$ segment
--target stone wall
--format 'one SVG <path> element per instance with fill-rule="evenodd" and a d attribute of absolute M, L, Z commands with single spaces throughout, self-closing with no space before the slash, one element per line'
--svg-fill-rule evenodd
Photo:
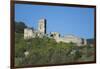
<path fill-rule="evenodd" d="M 38 30 L 34 30 L 30 28 L 25 28 L 24 31 L 24 39 L 36 38 L 35 37 L 37 36 L 41 38 L 47 34 L 46 31 L 46 19 L 40 19 L 38 25 Z M 50 38 L 52 38 L 56 40 L 56 42 L 61 42 L 70 43 L 71 42 L 77 44 L 77 46 L 80 46 L 88 44 L 86 43 L 88 42 L 84 39 L 77 37 L 73 35 L 68 35 L 61 37 L 59 33 L 57 32 L 52 32 L 48 35 L 50 35 Z"/>
<path fill-rule="evenodd" d="M 37 37 L 36 36 L 36 34 L 34 30 L 30 28 L 25 28 L 24 31 L 24 39 L 29 39 Z"/>
<path fill-rule="evenodd" d="M 50 34 L 53 36 L 50 36 L 56 40 L 56 42 L 61 42 L 70 43 L 71 42 L 77 44 L 77 46 L 80 46 L 88 44 L 87 43 L 87 42 L 84 38 L 83 40 L 80 38 L 73 35 L 67 35 L 63 37 L 62 38 L 58 32 L 51 32 Z"/>

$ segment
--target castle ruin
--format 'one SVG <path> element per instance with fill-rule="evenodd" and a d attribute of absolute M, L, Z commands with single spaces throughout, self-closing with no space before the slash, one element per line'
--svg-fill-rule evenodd
<path fill-rule="evenodd" d="M 60 37 L 60 33 L 56 32 L 51 32 L 48 36 L 46 29 L 47 29 L 46 26 L 46 19 L 43 19 L 43 18 L 39 20 L 38 25 L 38 30 L 37 30 L 30 28 L 25 28 L 24 31 L 24 39 L 29 39 L 37 37 L 42 38 L 43 36 L 47 36 L 47 37 L 57 40 L 55 41 L 59 43 L 60 42 L 70 43 L 71 42 L 77 44 L 77 46 L 80 46 L 88 44 L 86 43 L 88 42 L 84 39 L 77 37 L 73 35 L 67 35 L 62 37 L 61 35 Z"/>

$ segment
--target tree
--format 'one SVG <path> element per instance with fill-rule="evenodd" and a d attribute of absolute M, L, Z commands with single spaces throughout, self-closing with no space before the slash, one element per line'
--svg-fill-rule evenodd
<path fill-rule="evenodd" d="M 16 22 L 15 20 L 14 24 L 15 22 L 15 32 L 18 33 L 23 33 L 24 32 L 24 28 L 28 28 L 27 27 L 24 22 Z"/>

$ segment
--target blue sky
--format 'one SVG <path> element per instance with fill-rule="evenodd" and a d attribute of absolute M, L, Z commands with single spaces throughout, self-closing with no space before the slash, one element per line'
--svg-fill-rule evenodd
<path fill-rule="evenodd" d="M 22 4 L 15 4 L 15 21 L 21 22 L 20 21 L 25 23 L 26 25 L 30 27 L 34 27 L 36 30 L 38 26 L 38 20 L 42 18 L 45 18 L 47 21 L 47 33 L 52 32 L 58 32 L 63 36 L 68 34 L 72 34 L 78 36 L 78 37 L 87 38 L 93 38 L 94 36 L 94 8 L 84 8 L 74 7 L 54 6 L 50 6 L 38 5 Z"/>

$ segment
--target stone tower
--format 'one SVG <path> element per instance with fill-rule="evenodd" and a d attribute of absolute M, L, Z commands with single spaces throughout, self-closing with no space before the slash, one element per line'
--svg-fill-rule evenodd
<path fill-rule="evenodd" d="M 41 34 L 46 34 L 46 19 L 43 19 L 43 18 L 39 20 L 38 26 L 38 30 L 40 33 Z"/>

